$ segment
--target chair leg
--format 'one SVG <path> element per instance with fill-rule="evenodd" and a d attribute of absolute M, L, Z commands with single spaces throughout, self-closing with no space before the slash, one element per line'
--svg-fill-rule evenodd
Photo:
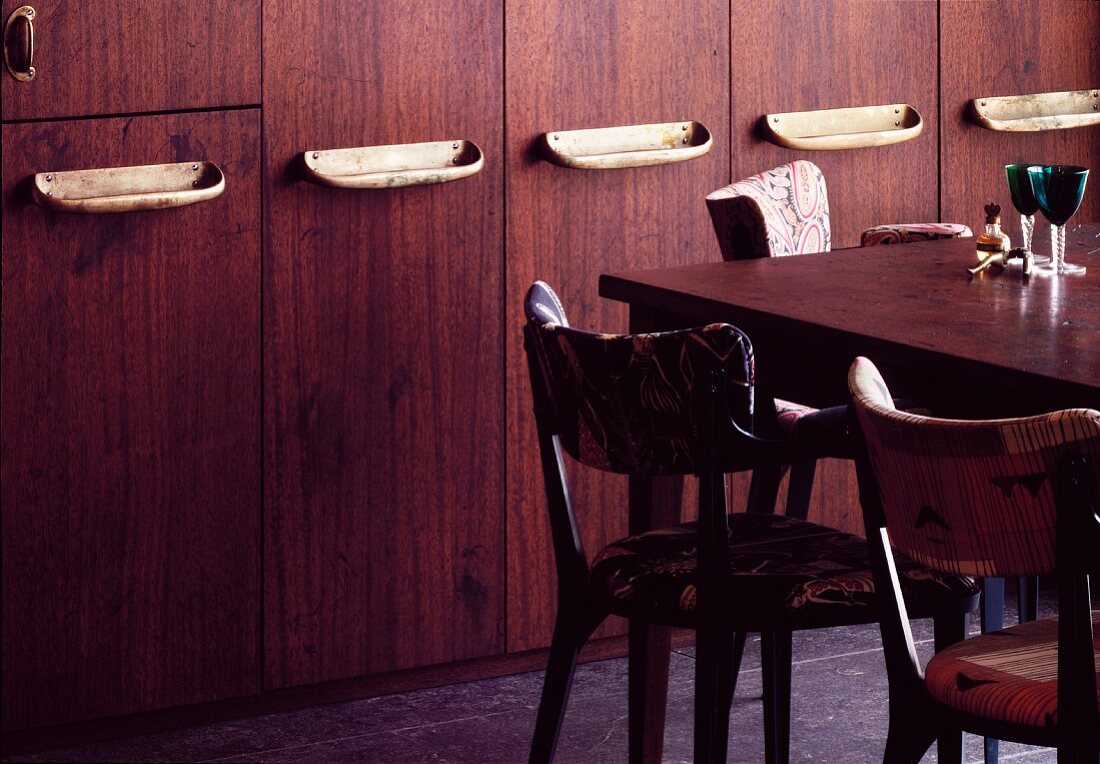
<path fill-rule="evenodd" d="M 1003 628 L 1004 622 L 1004 587 L 1005 583 L 1003 578 L 990 577 L 982 580 L 981 609 L 981 630 L 983 634 Z"/>
<path fill-rule="evenodd" d="M 911 715 L 912 709 L 898 708 L 891 698 L 889 729 L 883 759 L 884 764 L 918 764 L 936 739 L 936 730 L 930 725 L 914 725 Z"/>
<path fill-rule="evenodd" d="M 968 629 L 968 616 L 964 614 L 950 614 L 934 618 L 934 645 L 937 652 L 966 638 Z M 937 759 L 940 764 L 962 764 L 964 750 L 963 734 L 960 728 L 940 728 L 937 740 Z"/>
<path fill-rule="evenodd" d="M 791 464 L 785 513 L 786 516 L 804 520 L 807 516 L 814 482 L 817 462 L 812 460 Z"/>
<path fill-rule="evenodd" d="M 579 653 L 587 638 L 603 618 L 587 621 L 583 616 L 571 615 L 568 610 L 559 609 L 556 621 L 532 743 L 529 761 L 533 764 L 548 764 L 553 758 L 565 713 Z"/>
<path fill-rule="evenodd" d="M 652 764 L 662 760 L 672 629 L 632 619 L 629 626 L 628 759 L 632 764 Z"/>
<path fill-rule="evenodd" d="M 761 633 L 762 652 L 764 724 L 765 742 L 765 760 L 767 764 L 787 764 L 789 756 L 792 642 L 791 631 Z"/>
<path fill-rule="evenodd" d="M 729 730 L 730 699 L 733 684 L 734 632 L 717 624 L 708 624 L 697 629 L 696 636 L 694 763 L 699 764 L 724 764 L 726 760 Z"/>
<path fill-rule="evenodd" d="M 985 633 L 1003 628 L 1004 622 L 1004 579 L 991 577 L 982 580 L 981 617 L 981 632 Z M 986 737 L 983 742 L 985 764 L 996 764 L 999 758 L 999 741 L 995 738 Z"/>
<path fill-rule="evenodd" d="M 734 639 L 732 661 L 732 672 L 730 690 L 729 706 L 732 706 L 732 704 L 736 690 L 737 682 L 747 640 L 748 632 L 744 631 L 739 631 L 734 634 Z"/>
<path fill-rule="evenodd" d="M 753 469 L 747 504 L 747 512 L 756 512 L 771 513 L 775 511 L 779 487 L 786 468 L 775 466 L 765 466 Z"/>
<path fill-rule="evenodd" d="M 1038 583 L 1038 576 L 1021 576 L 1018 580 L 1018 616 L 1020 624 L 1036 620 L 1038 616 L 1038 600 L 1039 596 Z"/>

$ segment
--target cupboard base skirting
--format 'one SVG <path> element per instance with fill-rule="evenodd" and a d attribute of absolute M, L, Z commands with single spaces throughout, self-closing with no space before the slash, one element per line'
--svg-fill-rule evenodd
<path fill-rule="evenodd" d="M 45 750 L 183 729 L 196 726 L 381 696 L 534 671 L 544 671 L 549 649 L 544 648 L 475 659 L 454 663 L 390 672 L 264 692 L 259 695 L 42 728 L 4 732 L 1 753 L 5 757 Z M 627 637 L 617 636 L 591 641 L 585 647 L 579 660 L 584 663 L 622 657 L 627 654 Z M 690 646 L 695 638 L 690 630 L 675 630 L 672 644 L 676 648 Z"/>

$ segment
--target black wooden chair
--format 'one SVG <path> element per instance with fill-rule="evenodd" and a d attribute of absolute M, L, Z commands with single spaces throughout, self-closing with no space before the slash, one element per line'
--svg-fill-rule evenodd
<path fill-rule="evenodd" d="M 865 541 L 854 536 L 799 519 L 772 514 L 773 506 L 755 507 L 761 511 L 726 514 L 724 474 L 814 458 L 820 446 L 811 439 L 766 440 L 751 435 L 753 359 L 749 338 L 726 323 L 655 334 L 609 335 L 571 329 L 559 300 L 549 286 L 537 281 L 527 293 L 525 339 L 557 570 L 558 611 L 530 758 L 536 762 L 552 760 L 578 655 L 589 635 L 610 613 L 630 618 L 632 631 L 648 623 L 691 628 L 696 632 L 695 759 L 699 762 L 725 762 L 731 699 L 739 663 L 734 634 L 759 630 L 765 647 L 765 748 L 768 761 L 785 762 L 788 756 L 791 631 L 878 620 Z M 617 540 L 603 549 L 589 566 L 578 532 L 565 471 L 565 454 L 588 468 L 631 476 L 692 475 L 698 477 L 698 521 Z M 976 607 L 977 589 L 970 579 L 936 573 L 907 561 L 898 561 L 911 608 L 925 616 L 936 616 L 937 640 L 954 642 L 965 632 L 965 614 Z M 638 708 L 634 696 L 640 689 L 632 680 L 630 708 Z M 630 718 L 632 729 L 649 720 Z"/>
<path fill-rule="evenodd" d="M 1097 762 L 1100 755 L 1100 698 L 1097 694 L 1100 611 L 1090 611 L 1089 577 L 1100 545 L 1100 412 L 1086 409 L 1066 410 L 1040 416 L 982 422 L 936 419 L 895 410 L 881 376 L 868 359 L 856 359 L 848 380 L 867 455 L 858 462 L 863 508 L 882 613 L 882 634 L 890 684 L 890 721 L 886 761 L 917 762 L 935 738 L 965 730 L 990 737 L 1058 748 L 1058 762 Z M 942 572 L 978 576 L 1026 576 L 1054 574 L 1058 589 L 1058 617 L 1024 623 L 971 638 L 937 652 L 922 670 L 917 660 L 896 568 L 891 562 L 890 546 Z"/>

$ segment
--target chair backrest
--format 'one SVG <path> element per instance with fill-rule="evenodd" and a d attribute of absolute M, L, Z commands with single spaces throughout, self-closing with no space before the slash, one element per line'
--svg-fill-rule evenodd
<path fill-rule="evenodd" d="M 1070 451 L 1083 455 L 1091 466 L 1088 490 L 1094 498 L 1100 494 L 1100 412 L 1086 409 L 1065 410 L 1034 417 L 986 421 L 943 420 L 896 410 L 880 373 L 868 359 L 858 358 L 850 370 L 849 387 L 874 476 L 890 541 L 899 551 L 928 566 L 955 573 L 979 576 L 1033 575 L 1054 573 L 1056 540 L 1055 475 L 1060 463 Z"/>
<path fill-rule="evenodd" d="M 534 283 L 525 299 L 527 350 L 540 437 L 556 436 L 567 453 L 579 462 L 603 470 L 627 474 L 700 474 L 716 462 L 716 453 L 724 453 L 733 438 L 746 437 L 751 423 L 753 359 L 751 345 L 744 334 L 728 324 L 714 324 L 693 329 L 647 334 L 599 334 L 571 328 L 555 292 L 543 282 Z"/>
<path fill-rule="evenodd" d="M 964 237 L 972 237 L 973 233 L 969 227 L 963 224 L 949 223 L 902 223 L 904 224 L 882 225 L 867 229 L 862 232 L 860 246 L 864 247 Z"/>
<path fill-rule="evenodd" d="M 706 199 L 724 260 L 738 260 L 829 251 L 831 239 L 827 190 L 823 174 L 815 164 L 806 160 L 798 160 L 732 184 L 710 194 Z"/>

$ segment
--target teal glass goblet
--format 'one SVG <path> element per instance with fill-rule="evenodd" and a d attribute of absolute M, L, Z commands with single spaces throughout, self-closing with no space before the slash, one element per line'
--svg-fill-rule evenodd
<path fill-rule="evenodd" d="M 1038 166 L 1033 163 L 1005 164 L 1005 170 L 1013 205 L 1020 214 L 1022 238 L 1022 249 L 1031 256 L 1034 264 L 1048 263 L 1048 258 L 1035 256 L 1032 252 L 1032 246 L 1035 222 L 1035 215 L 1040 208 L 1032 190 L 1028 167 L 1033 166 Z"/>
<path fill-rule="evenodd" d="M 1080 207 L 1089 171 L 1085 168 L 1067 165 L 1056 165 L 1036 166 L 1028 166 L 1028 173 L 1034 195 L 1040 210 L 1051 223 L 1052 260 L 1048 264 L 1037 266 L 1037 271 L 1061 274 L 1085 273 L 1085 266 L 1065 263 L 1065 225 Z"/>

